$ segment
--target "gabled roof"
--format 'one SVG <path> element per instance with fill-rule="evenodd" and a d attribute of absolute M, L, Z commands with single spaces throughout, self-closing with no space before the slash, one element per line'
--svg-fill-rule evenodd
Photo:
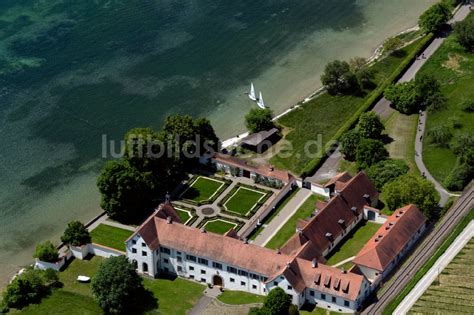
<path fill-rule="evenodd" d="M 348 172 L 344 172 L 338 174 L 329 180 L 324 186 L 324 187 L 328 187 L 335 184 L 338 182 L 342 184 L 345 183 L 351 179 L 352 177 Z"/>
<path fill-rule="evenodd" d="M 383 272 L 385 269 L 405 247 L 410 240 L 426 222 L 426 218 L 420 210 L 414 205 L 408 205 L 395 211 L 378 230 L 372 238 L 364 246 L 353 261 L 354 264 L 367 267 L 378 271 Z"/>
<path fill-rule="evenodd" d="M 279 132 L 278 128 L 273 128 L 269 130 L 266 130 L 251 134 L 243 139 L 242 140 L 241 142 L 247 145 L 253 146 L 257 146 L 262 142 L 266 140 Z"/>
<path fill-rule="evenodd" d="M 358 208 L 359 212 L 362 212 L 365 205 L 367 205 L 367 201 L 364 197 L 364 195 L 368 195 L 371 201 L 378 198 L 379 193 L 364 171 L 361 171 L 347 182 L 343 188 L 341 189 L 339 193 L 344 200 L 348 203 L 350 207 L 354 206 Z"/>

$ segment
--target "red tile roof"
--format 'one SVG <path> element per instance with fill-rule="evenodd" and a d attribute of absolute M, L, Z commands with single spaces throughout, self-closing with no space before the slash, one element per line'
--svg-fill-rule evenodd
<path fill-rule="evenodd" d="M 375 234 L 364 246 L 353 261 L 354 264 L 367 267 L 382 272 L 396 257 L 405 247 L 410 240 L 426 222 L 426 218 L 420 210 L 414 205 L 408 205 L 395 211 L 378 230 Z"/>
<path fill-rule="evenodd" d="M 293 180 L 294 176 L 290 173 L 286 171 L 279 170 L 270 165 L 264 165 L 257 167 L 247 164 L 247 162 L 227 154 L 216 153 L 213 157 L 214 160 L 221 163 L 246 170 L 250 172 L 254 172 L 260 175 L 267 177 L 272 178 L 283 181 L 283 182 L 287 183 Z"/>
<path fill-rule="evenodd" d="M 324 186 L 324 187 L 328 187 L 338 182 L 343 183 L 345 183 L 351 179 L 352 177 L 348 172 L 344 172 L 338 174 L 329 180 Z"/>

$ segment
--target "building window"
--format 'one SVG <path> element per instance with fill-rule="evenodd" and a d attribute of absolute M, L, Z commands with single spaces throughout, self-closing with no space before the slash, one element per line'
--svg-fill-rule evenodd
<path fill-rule="evenodd" d="M 178 272 L 182 272 L 183 270 L 181 266 L 178 266 L 177 269 Z"/>
<path fill-rule="evenodd" d="M 252 285 L 252 289 L 257 289 L 257 286 L 256 285 Z"/>
<path fill-rule="evenodd" d="M 142 267 L 143 272 L 148 272 L 148 266 L 145 262 L 144 264 L 143 262 Z"/>
<path fill-rule="evenodd" d="M 237 274 L 237 269 L 233 267 L 228 266 L 227 269 L 228 272 L 232 273 Z"/>
<path fill-rule="evenodd" d="M 147 252 L 143 251 L 142 252 L 142 256 L 147 256 Z"/>
<path fill-rule="evenodd" d="M 208 260 L 203 258 L 198 258 L 198 263 L 204 265 L 208 266 Z"/>
<path fill-rule="evenodd" d="M 230 278 L 230 282 L 234 283 L 235 281 L 235 279 L 234 278 Z"/>
<path fill-rule="evenodd" d="M 238 270 L 238 273 L 239 275 L 247 277 L 248 276 L 248 272 L 242 270 Z"/>
<path fill-rule="evenodd" d="M 189 269 L 190 271 L 194 271 L 194 267 L 192 266 L 190 266 Z"/>
<path fill-rule="evenodd" d="M 274 286 L 278 286 L 278 282 L 274 281 L 273 284 Z"/>
<path fill-rule="evenodd" d="M 192 261 L 196 262 L 196 257 L 191 255 L 186 255 L 186 259 Z"/>
<path fill-rule="evenodd" d="M 195 278 L 194 275 L 190 275 L 190 277 L 189 275 L 190 279 L 194 279 Z"/>
<path fill-rule="evenodd" d="M 260 277 L 258 275 L 251 273 L 250 272 L 250 276 L 252 279 L 259 280 Z"/>
<path fill-rule="evenodd" d="M 206 282 L 206 279 L 205 278 L 201 278 L 200 281 L 202 282 Z"/>
<path fill-rule="evenodd" d="M 288 290 L 292 290 L 293 289 L 291 285 L 288 285 L 287 288 Z"/>
<path fill-rule="evenodd" d="M 206 271 L 205 270 L 201 270 L 201 274 L 206 274 Z"/>
<path fill-rule="evenodd" d="M 326 300 L 326 295 L 325 294 L 321 294 L 321 298 L 322 300 Z"/>
<path fill-rule="evenodd" d="M 214 268 L 221 270 L 222 270 L 222 264 L 215 262 L 212 263 L 212 264 Z"/>
<path fill-rule="evenodd" d="M 132 240 L 132 244 L 134 245 L 138 242 L 136 240 Z"/>
<path fill-rule="evenodd" d="M 169 248 L 161 247 L 160 246 L 160 250 L 162 253 L 169 254 L 167 255 L 171 254 L 171 250 Z"/>
<path fill-rule="evenodd" d="M 245 286 L 247 284 L 243 281 L 241 281 L 241 286 Z"/>
<path fill-rule="evenodd" d="M 350 306 L 350 302 L 346 300 L 344 300 L 344 306 L 349 307 Z"/>
<path fill-rule="evenodd" d="M 182 257 L 178 256 L 177 259 L 178 262 L 182 262 Z"/>
<path fill-rule="evenodd" d="M 333 296 L 332 298 L 332 302 L 335 303 L 336 303 L 337 299 L 336 301 L 336 297 Z"/>
<path fill-rule="evenodd" d="M 137 249 L 136 248 L 132 248 L 132 253 L 136 254 L 137 253 Z"/>
<path fill-rule="evenodd" d="M 314 291 L 310 290 L 309 294 L 310 292 L 310 296 L 314 297 L 315 293 Z"/>
<path fill-rule="evenodd" d="M 181 255 L 181 252 L 177 251 L 177 255 Z"/>
<path fill-rule="evenodd" d="M 146 247 L 146 245 L 143 241 L 142 243 L 142 247 Z"/>
<path fill-rule="evenodd" d="M 164 259 L 164 263 L 168 264 L 169 262 L 169 260 L 168 259 Z"/>

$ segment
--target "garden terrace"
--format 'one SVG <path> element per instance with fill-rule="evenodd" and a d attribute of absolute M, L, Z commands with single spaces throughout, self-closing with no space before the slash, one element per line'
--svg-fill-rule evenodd
<path fill-rule="evenodd" d="M 225 189 L 230 183 L 230 182 L 224 179 L 219 179 L 201 176 L 196 176 L 189 181 L 189 185 L 184 192 L 179 196 L 186 202 L 197 205 L 212 203 Z"/>
<path fill-rule="evenodd" d="M 233 229 L 234 231 L 238 231 L 243 225 L 243 223 L 233 220 L 227 218 L 219 217 L 212 217 L 214 218 L 209 218 L 203 221 L 200 225 L 203 228 L 207 231 L 210 232 L 223 235 L 230 231 L 229 230 Z"/>
<path fill-rule="evenodd" d="M 189 226 L 193 224 L 198 218 L 196 214 L 196 210 L 192 208 L 185 207 L 180 205 L 174 205 L 173 207 L 176 212 L 180 218 L 182 223 Z"/>
<path fill-rule="evenodd" d="M 125 252 L 125 242 L 134 232 L 127 230 L 104 224 L 100 224 L 94 229 L 90 233 L 92 240 L 92 242 L 101 245 L 115 249 Z"/>
<path fill-rule="evenodd" d="M 246 185 L 239 183 L 226 195 L 219 206 L 221 206 L 223 210 L 222 211 L 227 214 L 246 218 L 250 218 L 265 202 L 273 193 L 259 188 Z"/>

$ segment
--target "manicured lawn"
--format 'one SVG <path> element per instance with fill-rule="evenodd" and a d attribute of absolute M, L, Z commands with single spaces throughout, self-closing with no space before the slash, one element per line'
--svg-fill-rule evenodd
<path fill-rule="evenodd" d="M 296 174 L 301 174 L 306 165 L 315 157 L 305 153 L 305 146 L 310 141 L 319 140 L 318 136 L 320 136 L 323 147 L 335 136 L 337 132 L 343 125 L 363 104 L 370 96 L 370 92 L 363 97 L 349 96 L 330 96 L 326 92 L 279 119 L 278 123 L 291 131 L 285 136 L 285 140 L 291 142 L 291 148 L 281 149 L 285 153 L 285 157 L 275 155 L 270 162 L 278 168 L 290 170 Z M 374 76 L 374 81 L 377 85 L 381 84 L 395 71 L 397 67 L 416 47 L 418 41 L 402 49 L 402 53 L 389 56 L 381 60 L 370 67 L 371 71 Z M 315 146 L 311 146 L 311 153 L 317 153 Z"/>
<path fill-rule="evenodd" d="M 387 149 L 390 155 L 390 158 L 404 160 L 410 168 L 410 172 L 419 173 L 415 160 L 415 141 L 418 124 L 418 114 L 409 115 L 405 115 L 395 111 L 384 124 L 386 128 L 385 133 L 393 140 L 387 145 Z"/>
<path fill-rule="evenodd" d="M 94 243 L 109 247 L 119 250 L 126 251 L 125 242 L 133 233 L 132 231 L 126 230 L 119 228 L 103 224 L 98 225 L 90 234 L 92 238 L 93 243 Z"/>
<path fill-rule="evenodd" d="M 184 225 L 192 216 L 189 213 L 188 211 L 182 210 L 178 208 L 175 208 L 175 209 L 181 220 Z"/>
<path fill-rule="evenodd" d="M 458 44 L 454 35 L 450 35 L 442 45 L 420 70 L 420 74 L 424 74 L 432 76 L 440 81 L 441 85 L 441 89 L 447 100 L 447 106 L 439 111 L 427 113 L 427 128 L 423 143 L 423 160 L 430 172 L 436 179 L 442 183 L 455 166 L 457 158 L 451 148 L 457 138 L 462 134 L 474 135 L 474 114 L 464 111 L 462 107 L 462 103 L 467 100 L 474 100 L 474 90 L 473 86 L 474 78 L 474 54 L 467 52 Z M 445 126 L 449 128 L 453 136 L 449 143 L 450 147 L 441 147 L 430 143 L 429 131 L 438 126 Z M 474 19 L 474 14 L 471 13 L 467 19 Z"/>
<path fill-rule="evenodd" d="M 301 206 L 296 212 L 286 223 L 278 232 L 264 247 L 274 249 L 282 247 L 295 233 L 296 231 L 296 224 L 299 219 L 305 219 L 309 217 L 315 211 L 316 207 L 315 203 L 318 199 L 323 198 L 317 195 L 311 195 Z"/>
<path fill-rule="evenodd" d="M 381 225 L 370 222 L 366 222 L 365 224 L 361 225 L 350 233 L 345 240 L 342 241 L 341 245 L 334 249 L 331 253 L 327 258 L 327 265 L 334 265 L 353 256 L 357 254 L 367 242 L 376 232 L 380 227 Z"/>
<path fill-rule="evenodd" d="M 243 215 L 247 215 L 256 205 L 259 201 L 265 197 L 265 193 L 243 187 L 239 187 L 237 191 L 225 202 L 224 207 L 229 211 L 237 213 Z"/>
<path fill-rule="evenodd" d="M 246 292 L 238 291 L 229 291 L 225 290 L 218 298 L 219 300 L 224 303 L 234 305 L 250 304 L 259 303 L 263 303 L 265 298 L 264 296 L 257 295 Z"/>
<path fill-rule="evenodd" d="M 265 218 L 261 223 L 261 225 L 252 232 L 249 237 L 250 240 L 254 240 L 264 229 L 264 225 L 269 224 L 272 220 L 286 205 L 296 194 L 296 193 L 301 189 L 297 188 L 292 190 L 292 192 L 288 193 L 285 197 L 274 210 L 268 215 Z"/>
<path fill-rule="evenodd" d="M 185 199 L 194 200 L 192 201 L 199 202 L 206 201 L 211 199 L 225 183 L 221 181 L 201 176 L 196 179 L 184 193 L 182 197 Z"/>
<path fill-rule="evenodd" d="M 226 221 L 219 219 L 212 221 L 208 221 L 204 226 L 206 230 L 207 231 L 219 234 L 224 234 L 230 230 L 230 229 L 234 228 L 238 225 L 237 224 Z"/>

